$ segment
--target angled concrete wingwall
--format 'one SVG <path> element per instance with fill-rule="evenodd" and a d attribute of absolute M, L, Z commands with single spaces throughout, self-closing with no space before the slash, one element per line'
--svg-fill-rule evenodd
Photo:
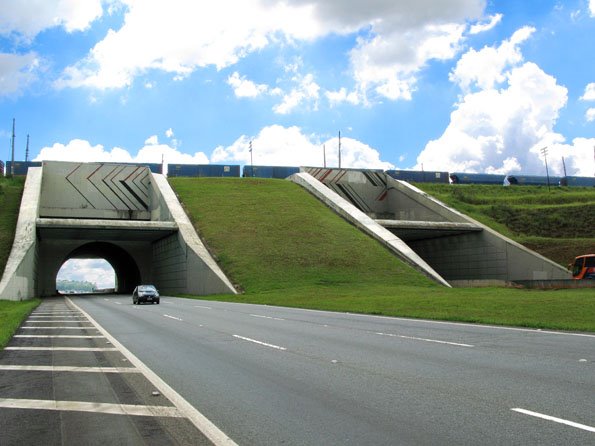
<path fill-rule="evenodd" d="M 513 241 L 480 223 L 447 206 L 406 182 L 395 180 L 381 171 L 372 170 L 311 168 L 301 168 L 325 185 L 389 231 L 427 263 L 437 275 L 450 283 L 477 281 L 498 281 L 547 280 L 570 279 L 570 273 L 561 266 Z"/>
<path fill-rule="evenodd" d="M 5 267 L 4 273 L 0 281 L 0 299 L 7 300 L 21 300 L 30 298 L 36 295 L 37 291 L 36 280 L 38 261 L 38 249 L 36 233 L 36 223 L 42 179 L 42 168 L 30 168 L 25 184 L 15 233 L 15 237 L 11 251 Z"/>
<path fill-rule="evenodd" d="M 164 176 L 151 173 L 147 167 L 104 163 L 43 162 L 43 167 L 29 169 L 22 200 L 14 243 L 0 285 L 0 299 L 17 300 L 56 294 L 56 277 L 62 265 L 69 259 L 84 258 L 106 259 L 115 270 L 117 292 L 129 294 L 138 283 L 154 283 L 163 294 L 183 293 L 201 295 L 237 292 L 209 253 L 197 234 Z"/>

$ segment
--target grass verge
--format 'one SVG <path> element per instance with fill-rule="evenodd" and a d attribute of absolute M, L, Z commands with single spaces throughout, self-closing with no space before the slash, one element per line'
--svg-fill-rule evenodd
<path fill-rule="evenodd" d="M 6 301 L 0 300 L 0 349 L 3 349 L 26 317 L 42 302 L 38 299 L 31 299 L 33 300 L 19 301 Z"/>
<path fill-rule="evenodd" d="M 303 190 L 290 182 L 258 179 L 205 179 L 171 178 L 170 182 L 178 194 L 191 219 L 228 276 L 245 291 L 241 295 L 185 296 L 191 298 L 393 316 L 551 329 L 595 332 L 595 294 L 592 289 L 543 291 L 497 288 L 465 289 L 449 289 L 438 286 L 399 261 L 377 243 L 343 220 Z"/>
<path fill-rule="evenodd" d="M 24 178 L 19 177 L 11 179 L 5 178 L 0 176 L 0 277 L 2 276 L 13 242 L 21 199 L 24 187 Z"/>

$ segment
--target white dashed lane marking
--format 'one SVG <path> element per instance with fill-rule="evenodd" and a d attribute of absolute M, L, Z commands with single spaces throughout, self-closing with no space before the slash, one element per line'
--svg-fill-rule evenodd
<path fill-rule="evenodd" d="M 446 341 L 433 339 L 423 338 L 410 336 L 385 333 L 378 332 L 377 335 L 392 337 L 400 338 L 404 339 L 420 341 L 435 343 L 451 345 L 455 346 L 472 348 L 474 345 Z"/>
<path fill-rule="evenodd" d="M 285 351 L 286 349 L 287 348 L 283 347 L 256 340 L 238 335 L 233 335 L 233 337 L 246 341 L 254 343 L 260 345 L 280 350 Z"/>
<path fill-rule="evenodd" d="M 520 413 L 549 421 L 551 421 L 562 424 L 577 428 L 583 430 L 591 432 L 595 432 L 595 427 L 589 426 L 582 424 L 559 418 L 535 412 L 520 408 L 513 408 L 510 410 Z"/>

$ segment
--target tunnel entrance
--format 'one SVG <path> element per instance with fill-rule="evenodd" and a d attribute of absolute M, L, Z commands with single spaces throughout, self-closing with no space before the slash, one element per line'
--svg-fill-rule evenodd
<path fill-rule="evenodd" d="M 97 260 L 101 259 L 110 264 L 115 276 L 114 291 L 117 293 L 126 294 L 131 293 L 140 282 L 141 276 L 140 271 L 133 257 L 124 249 L 112 243 L 104 242 L 91 242 L 78 247 L 70 252 L 63 261 L 61 268 L 69 261 L 75 259 Z"/>
<path fill-rule="evenodd" d="M 71 258 L 61 266 L 56 278 L 56 289 L 59 294 L 105 293 L 114 292 L 117 288 L 117 282 L 114 269 L 111 264 L 102 258 L 87 258 L 81 259 L 75 258 Z"/>

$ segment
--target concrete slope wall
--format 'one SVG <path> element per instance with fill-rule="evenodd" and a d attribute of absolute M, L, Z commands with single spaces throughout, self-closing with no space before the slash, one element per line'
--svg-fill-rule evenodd
<path fill-rule="evenodd" d="M 151 215 L 152 221 L 175 221 L 178 226 L 178 232 L 158 241 L 153 244 L 153 276 L 163 289 L 171 293 L 183 293 L 200 295 L 237 293 L 233 285 L 219 267 L 202 242 L 164 175 L 151 174 L 151 182 L 153 205 Z"/>
<path fill-rule="evenodd" d="M 392 233 L 405 235 L 404 225 L 409 233 L 417 235 L 407 241 L 408 247 L 446 281 L 488 281 L 547 280 L 570 279 L 570 274 L 563 267 L 511 240 L 482 224 L 447 206 L 406 182 L 396 180 L 378 171 L 360 171 L 348 169 L 301 168 L 311 174 L 377 222 L 385 224 Z M 451 232 L 445 230 L 445 223 L 453 223 L 457 225 Z"/>
<path fill-rule="evenodd" d="M 302 186 L 320 200 L 344 218 L 380 242 L 401 259 L 419 271 L 433 280 L 445 286 L 450 286 L 438 273 L 419 256 L 406 244 L 401 240 L 376 222 L 349 202 L 327 187 L 308 173 L 303 172 L 290 176 L 290 180 Z"/>
<path fill-rule="evenodd" d="M 423 258 L 435 267 L 447 280 L 497 280 L 506 281 L 571 279 L 570 274 L 565 268 L 493 230 L 477 221 L 449 207 L 406 182 L 389 179 L 389 184 L 399 193 L 413 199 L 426 209 L 431 210 L 437 215 L 450 221 L 468 222 L 483 228 L 481 232 L 411 242 L 410 246 Z"/>
<path fill-rule="evenodd" d="M 15 233 L 15 237 L 9 257 L 7 261 L 4 273 L 0 281 L 0 300 L 22 300 L 34 297 L 37 291 L 35 278 L 38 262 L 38 254 L 36 232 L 36 222 L 42 179 L 42 168 L 30 168 L 27 177 L 24 189 Z"/>

